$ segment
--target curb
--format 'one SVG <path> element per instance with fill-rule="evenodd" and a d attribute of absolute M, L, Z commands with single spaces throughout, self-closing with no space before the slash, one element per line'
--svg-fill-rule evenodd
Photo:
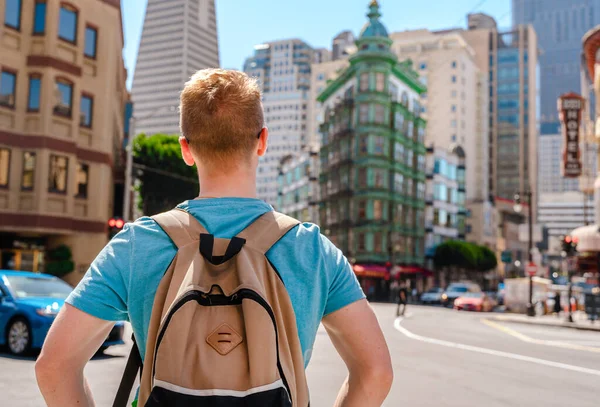
<path fill-rule="evenodd" d="M 589 326 L 581 325 L 576 323 L 558 322 L 552 322 L 548 323 L 540 321 L 534 319 L 530 320 L 518 318 L 504 317 L 500 317 L 499 316 L 487 318 L 490 320 L 497 322 L 502 322 L 515 323 L 527 325 L 541 326 L 561 328 L 575 329 L 579 330 L 596 332 L 600 332 L 600 324 L 597 326 Z"/>

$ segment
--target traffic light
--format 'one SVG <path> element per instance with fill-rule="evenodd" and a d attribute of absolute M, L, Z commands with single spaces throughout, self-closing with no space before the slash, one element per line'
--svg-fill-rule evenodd
<path fill-rule="evenodd" d="M 569 235 L 568 235 L 561 237 L 561 242 L 562 252 L 566 253 L 567 256 L 573 256 L 576 252 L 578 250 L 576 250 L 578 242 L 578 238 L 577 237 L 573 237 Z"/>
<path fill-rule="evenodd" d="M 123 219 L 119 218 L 112 218 L 108 220 L 109 232 L 109 239 L 111 239 L 123 229 L 125 223 Z"/>

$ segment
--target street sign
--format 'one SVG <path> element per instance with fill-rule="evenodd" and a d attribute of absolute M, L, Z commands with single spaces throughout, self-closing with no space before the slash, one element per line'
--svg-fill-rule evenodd
<path fill-rule="evenodd" d="M 531 262 L 526 266 L 526 272 L 527 272 L 529 276 L 535 276 L 537 273 L 537 266 L 535 263 Z"/>
<path fill-rule="evenodd" d="M 512 252 L 510 251 L 503 251 L 501 254 L 501 260 L 502 262 L 507 264 L 512 263 Z"/>

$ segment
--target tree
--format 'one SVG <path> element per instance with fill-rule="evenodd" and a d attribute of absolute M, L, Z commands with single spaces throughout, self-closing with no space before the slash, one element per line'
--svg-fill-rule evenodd
<path fill-rule="evenodd" d="M 75 269 L 75 265 L 72 259 L 72 254 L 71 249 L 67 246 L 63 244 L 53 249 L 49 250 L 48 255 L 48 261 L 46 265 L 46 273 L 53 275 L 57 277 L 62 277 L 71 272 Z"/>
<path fill-rule="evenodd" d="M 136 137 L 133 144 L 134 164 L 134 174 L 138 174 L 141 184 L 138 190 L 141 198 L 140 208 L 144 214 L 152 215 L 171 209 L 183 201 L 194 198 L 198 194 L 199 186 L 196 168 L 188 166 L 183 161 L 177 135 L 158 134 L 150 136 L 142 134 Z"/>
<path fill-rule="evenodd" d="M 478 270 L 484 272 L 495 269 L 498 264 L 496 254 L 492 250 L 485 246 L 478 246 L 479 252 L 480 250 L 480 255 L 478 265 Z"/>

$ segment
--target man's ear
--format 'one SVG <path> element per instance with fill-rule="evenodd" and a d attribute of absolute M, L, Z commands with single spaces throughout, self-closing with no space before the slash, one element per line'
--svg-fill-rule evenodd
<path fill-rule="evenodd" d="M 179 138 L 179 142 L 181 149 L 184 162 L 189 166 L 193 166 L 195 163 L 194 157 L 192 155 L 190 148 L 189 143 L 185 137 L 184 136 L 180 136 Z"/>
<path fill-rule="evenodd" d="M 266 154 L 268 146 L 268 136 L 269 136 L 267 127 L 263 127 L 263 128 L 260 133 L 258 146 L 257 150 L 257 154 L 260 158 Z"/>

